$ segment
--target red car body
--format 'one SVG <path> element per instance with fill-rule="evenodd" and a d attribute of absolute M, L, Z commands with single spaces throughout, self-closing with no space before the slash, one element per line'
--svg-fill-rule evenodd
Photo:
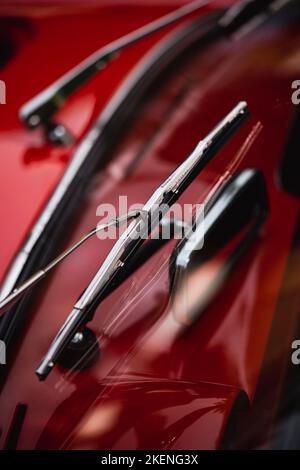
<path fill-rule="evenodd" d="M 193 204 L 202 202 L 227 171 L 237 172 L 249 168 L 259 169 L 264 174 L 269 200 L 269 215 L 260 234 L 238 263 L 222 290 L 194 326 L 186 332 L 172 317 L 168 264 L 175 244 L 170 242 L 100 304 L 90 325 L 100 342 L 100 356 L 94 365 L 84 370 L 69 370 L 58 364 L 45 382 L 38 381 L 34 371 L 76 300 L 106 257 L 115 241 L 92 239 L 61 264 L 43 283 L 27 307 L 28 317 L 20 329 L 2 369 L 0 404 L 0 444 L 2 448 L 33 449 L 174 449 L 267 448 L 271 445 L 296 328 L 299 281 L 296 274 L 288 285 L 284 281 L 299 216 L 299 200 L 281 188 L 278 175 L 295 109 L 291 99 L 293 82 L 300 75 L 299 25 L 289 21 L 271 21 L 265 26 L 239 39 L 220 39 L 187 55 L 184 62 L 170 70 L 137 105 L 124 133 L 118 137 L 90 181 L 89 188 L 67 225 L 62 219 L 63 234 L 55 244 L 56 253 L 69 246 L 100 221 L 95 209 L 101 204 L 118 204 L 118 195 L 127 195 L 129 204 L 144 203 L 154 190 L 210 130 L 238 101 L 247 100 L 251 117 L 188 189 L 180 201 Z M 0 253 L 0 275 L 3 283 L 17 253 L 98 116 L 103 117 L 117 96 L 125 90 L 129 80 L 169 38 L 196 17 L 198 13 L 126 49 L 119 57 L 72 96 L 56 116 L 76 136 L 73 145 L 58 147 L 47 141 L 41 128 L 30 132 L 19 119 L 19 110 L 22 105 L 97 49 L 180 6 L 184 1 L 90 1 L 22 2 L 1 2 L 0 21 L 12 44 L 11 54 L 0 70 L 0 77 L 7 86 L 6 104 L 0 106 L 0 214 L 1 218 Z M 219 1 L 207 6 L 201 13 L 203 17 L 233 3 Z M 21 408 L 24 414 L 16 435 L 16 418 Z"/>

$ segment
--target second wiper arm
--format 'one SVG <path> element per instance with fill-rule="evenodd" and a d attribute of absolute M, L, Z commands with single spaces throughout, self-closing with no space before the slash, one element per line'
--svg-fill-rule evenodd
<path fill-rule="evenodd" d="M 53 143 L 65 145 L 71 143 L 73 139 L 71 135 L 63 125 L 52 122 L 52 116 L 63 106 L 67 99 L 90 79 L 109 64 L 124 49 L 180 20 L 210 4 L 212 0 L 195 0 L 170 13 L 116 40 L 97 51 L 22 106 L 20 110 L 20 117 L 29 129 L 34 129 L 41 125 L 45 128 L 47 137 Z M 220 35 L 231 35 L 259 15 L 264 13 L 268 16 L 279 11 L 286 6 L 293 3 L 293 0 L 241 0 L 238 4 L 228 7 L 224 14 L 215 26 Z"/>
<path fill-rule="evenodd" d="M 75 304 L 70 314 L 55 338 L 43 360 L 36 371 L 40 380 L 44 380 L 49 374 L 65 348 L 76 334 L 91 320 L 99 303 L 110 289 L 115 279 L 132 255 L 137 251 L 148 236 L 157 226 L 160 220 L 183 193 L 188 186 L 192 183 L 202 170 L 224 145 L 240 126 L 248 116 L 248 108 L 246 102 L 241 102 L 211 131 L 205 139 L 201 140 L 192 153 L 154 192 L 140 211 L 138 216 L 123 233 L 117 241 L 91 282 Z"/>
<path fill-rule="evenodd" d="M 90 56 L 70 71 L 22 106 L 20 113 L 20 117 L 27 127 L 33 129 L 42 124 L 48 126 L 52 115 L 60 109 L 71 94 L 72 94 L 97 73 L 108 65 L 116 56 L 119 52 L 128 47 L 152 34 L 161 30 L 209 4 L 212 0 L 196 0 L 156 20 L 120 38 L 105 46 Z"/>

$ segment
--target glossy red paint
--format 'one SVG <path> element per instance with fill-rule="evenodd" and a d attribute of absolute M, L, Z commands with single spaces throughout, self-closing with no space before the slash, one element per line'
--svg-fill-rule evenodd
<path fill-rule="evenodd" d="M 158 449 L 217 448 L 221 446 L 230 415 L 244 395 L 243 405 L 249 416 L 264 362 L 270 360 L 265 354 L 278 296 L 299 210 L 299 201 L 280 190 L 276 177 L 293 111 L 290 86 L 299 71 L 293 66 L 300 37 L 297 28 L 273 25 L 260 34 L 247 36 L 240 42 L 219 41 L 203 52 L 195 52 L 184 65 L 162 82 L 140 110 L 135 121 L 111 157 L 109 165 L 97 177 L 64 245 L 69 246 L 98 222 L 96 209 L 100 203 L 117 204 L 119 195 L 128 195 L 129 204 L 143 203 L 156 187 L 185 157 L 202 137 L 240 100 L 247 100 L 251 113 L 250 119 L 186 192 L 181 202 L 202 203 L 227 169 L 260 168 L 265 175 L 270 202 L 270 215 L 262 233 L 243 259 L 220 295 L 190 331 L 186 332 L 174 317 L 169 298 L 168 264 L 174 243 L 169 244 L 101 304 L 91 325 L 101 344 L 101 357 L 94 367 L 77 373 L 56 367 L 45 383 L 38 382 L 34 370 L 77 298 L 107 255 L 114 241 L 93 239 L 62 264 L 44 284 L 42 291 L 32 308 L 32 320 L 26 328 L 1 394 L 0 444 L 4 446 L 17 403 L 26 403 L 28 409 L 18 442 L 18 449 L 101 449 Z M 117 9 L 111 2 L 80 9 L 62 2 L 57 11 L 24 6 L 31 30 L 28 43 L 0 74 L 8 86 L 8 105 L 0 110 L 2 114 L 0 141 L 2 153 L 0 176 L 1 220 L 7 221 L 1 229 L 1 276 L 62 174 L 77 144 L 68 149 L 54 148 L 44 142 L 41 134 L 27 132 L 18 121 L 17 112 L 21 104 L 92 51 L 116 37 L 166 12 L 164 4 L 128 2 Z M 74 133 L 79 141 L 129 71 L 164 34 L 161 33 L 127 51 L 100 76 L 94 79 L 72 98 L 59 117 Z M 276 356 L 270 366 L 282 371 L 282 361 L 289 338 L 286 330 Z M 141 159 L 131 165 L 147 138 L 149 143 Z M 277 408 L 275 401 L 270 408 L 271 417 Z M 267 441 L 269 427 L 263 430 Z"/>
<path fill-rule="evenodd" d="M 24 5 L 20 11 L 20 5 L 2 2 L 0 6 L 0 11 L 13 34 L 18 37 L 23 30 L 26 32 L 26 41 L 1 71 L 1 78 L 7 85 L 7 104 L 0 107 L 1 133 L 1 155 L 0 172 L 2 180 L 0 191 L 0 199 L 9 202 L 2 207 L 2 218 L 11 222 L 2 227 L 0 240 L 3 248 L 0 255 L 0 279 L 2 279 L 9 263 L 52 193 L 74 151 L 76 145 L 69 148 L 56 148 L 46 143 L 42 131 L 29 133 L 19 119 L 18 114 L 20 106 L 99 48 L 170 11 L 170 5 L 155 5 L 132 2 L 117 7 L 109 2 L 99 5 L 99 2 L 85 2 L 84 6 L 72 7 L 64 2 L 57 2 L 56 8 L 52 5 L 42 6 L 34 2 L 20 2 Z M 115 91 L 133 67 L 154 44 L 171 30 L 172 26 L 123 52 L 118 59 L 69 100 L 68 105 L 56 116 L 73 132 L 78 143 Z M 21 19 L 24 24 L 14 26 Z"/>

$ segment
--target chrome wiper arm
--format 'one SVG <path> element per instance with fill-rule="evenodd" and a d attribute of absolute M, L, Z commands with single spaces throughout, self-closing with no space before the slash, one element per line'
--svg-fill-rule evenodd
<path fill-rule="evenodd" d="M 84 243 L 93 236 L 99 232 L 113 226 L 119 226 L 124 222 L 139 216 L 139 211 L 133 211 L 110 221 L 106 223 L 100 224 L 82 237 L 74 244 L 59 255 L 44 267 L 40 269 L 19 286 L 18 286 L 8 295 L 2 299 L 0 299 L 0 315 L 4 314 L 11 307 L 21 298 L 34 287 L 59 264 L 71 254 L 75 251 Z"/>
<path fill-rule="evenodd" d="M 155 191 L 140 211 L 139 215 L 123 233 L 110 252 L 91 282 L 75 304 L 73 309 L 52 343 L 36 372 L 40 380 L 44 380 L 51 371 L 64 349 L 85 324 L 90 321 L 96 308 L 110 286 L 126 262 L 136 251 L 148 236 L 156 227 L 161 219 L 182 194 L 187 187 L 191 184 L 201 171 L 223 146 L 240 126 L 248 116 L 248 108 L 246 102 L 241 102 L 222 120 L 206 138 L 199 143 L 191 154 Z"/>
<path fill-rule="evenodd" d="M 70 95 L 71 95 L 82 86 L 91 78 L 101 70 L 102 70 L 124 49 L 134 44 L 184 18 L 190 14 L 204 7 L 212 1 L 210 0 L 194 0 L 194 1 L 177 9 L 174 11 L 116 40 L 97 51 L 64 75 L 21 107 L 20 112 L 20 118 L 25 123 L 28 128 L 33 129 L 41 125 L 45 126 L 48 134 L 51 133 L 52 139 L 65 144 L 69 141 L 64 128 L 51 122 L 52 117 L 63 105 Z"/>

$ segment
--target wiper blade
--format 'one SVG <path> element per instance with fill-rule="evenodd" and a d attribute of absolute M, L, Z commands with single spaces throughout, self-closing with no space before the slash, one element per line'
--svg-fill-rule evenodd
<path fill-rule="evenodd" d="M 86 289 L 75 304 L 73 309 L 52 343 L 47 353 L 36 371 L 40 380 L 44 380 L 48 375 L 64 350 L 77 333 L 91 320 L 96 308 L 101 300 L 109 290 L 115 279 L 129 260 L 159 223 L 160 219 L 166 214 L 171 206 L 175 203 L 185 190 L 195 179 L 207 164 L 225 144 L 247 118 L 248 114 L 248 108 L 246 102 L 241 102 L 222 120 L 204 140 L 200 141 L 192 153 L 155 191 L 140 211 L 140 215 L 132 222 L 117 241 L 104 262 Z"/>
<path fill-rule="evenodd" d="M 0 316 L 3 314 L 20 300 L 24 295 L 30 291 L 56 267 L 70 255 L 76 251 L 82 245 L 93 236 L 99 232 L 113 226 L 120 227 L 123 223 L 138 217 L 141 211 L 137 210 L 135 211 L 131 211 L 106 223 L 100 224 L 81 237 L 78 241 L 57 256 L 44 267 L 40 269 L 32 275 L 25 281 L 14 289 L 11 293 L 3 298 L 0 297 Z M 145 248 L 145 254 L 137 259 L 131 259 L 132 263 L 128 267 L 127 272 L 123 274 L 125 279 L 141 265 L 145 259 L 149 258 L 151 254 L 158 250 L 162 244 L 160 240 L 154 240 L 159 243 L 148 243 L 149 246 Z M 165 225 L 167 224 L 170 230 L 173 230 L 174 234 L 178 231 L 184 229 L 178 220 L 170 221 L 163 219 L 160 224 L 162 230 Z M 122 283 L 123 278 L 118 279 L 118 283 Z"/>
<path fill-rule="evenodd" d="M 67 99 L 92 77 L 107 66 L 122 50 L 180 20 L 211 3 L 211 0 L 196 0 L 128 34 L 100 49 L 52 84 L 21 107 L 19 116 L 29 129 L 34 129 L 41 125 L 45 128 L 47 138 L 56 144 L 69 144 L 74 140 L 65 127 L 52 121 L 52 116 L 63 106 Z M 244 26 L 263 13 L 267 16 L 279 11 L 288 4 L 292 3 L 296 0 L 242 0 L 239 4 L 229 7 L 216 25 L 220 35 L 230 35 Z"/>
<path fill-rule="evenodd" d="M 117 219 L 113 219 L 107 223 L 101 224 L 99 225 L 83 236 L 73 245 L 64 251 L 47 265 L 44 268 L 40 269 L 19 286 L 17 287 L 8 295 L 4 299 L 0 300 L 0 315 L 6 312 L 10 308 L 24 295 L 34 287 L 51 271 L 59 264 L 89 239 L 100 231 L 108 228 L 112 226 L 120 226 L 123 222 L 131 220 L 139 215 L 139 211 L 132 211 L 123 216 L 118 217 Z"/>
<path fill-rule="evenodd" d="M 68 98 L 71 95 L 96 74 L 107 66 L 124 49 L 169 26 L 211 3 L 211 0 L 196 0 L 184 6 L 116 40 L 94 53 L 39 94 L 22 106 L 20 110 L 20 117 L 27 127 L 33 129 L 41 125 L 45 126 L 48 137 L 52 135 L 52 140 L 63 143 L 69 143 L 70 137 L 66 135 L 66 131 L 63 127 L 51 122 L 51 116 L 60 109 Z"/>

